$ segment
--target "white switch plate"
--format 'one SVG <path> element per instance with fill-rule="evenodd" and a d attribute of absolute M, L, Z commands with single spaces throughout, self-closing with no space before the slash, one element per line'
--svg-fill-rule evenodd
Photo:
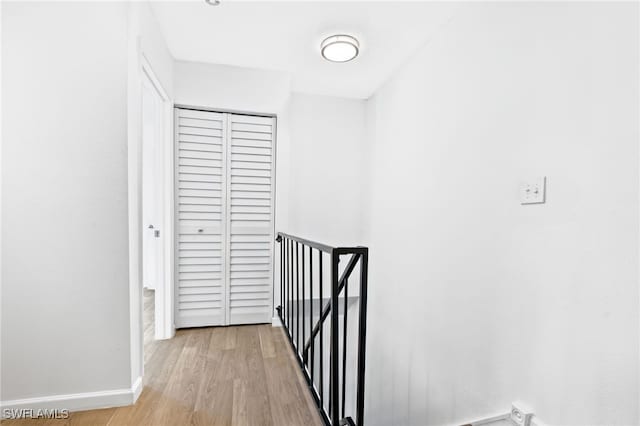
<path fill-rule="evenodd" d="M 546 197 L 546 177 L 540 177 L 528 181 L 522 182 L 520 190 L 520 200 L 521 204 L 536 204 L 545 203 Z"/>

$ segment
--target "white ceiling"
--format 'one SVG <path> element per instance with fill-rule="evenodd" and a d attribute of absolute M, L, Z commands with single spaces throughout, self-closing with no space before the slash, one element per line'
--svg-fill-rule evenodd
<path fill-rule="evenodd" d="M 293 91 L 366 99 L 452 16 L 457 5 L 443 2 L 355 1 L 332 2 L 322 1 L 290 1 L 286 2 L 222 0 L 222 4 L 216 7 L 210 6 L 202 0 L 190 2 L 169 1 L 152 3 L 152 7 L 165 37 L 170 51 L 177 60 L 203 62 L 291 72 Z M 322 59 L 319 53 L 319 45 L 323 38 L 334 33 L 347 33 L 355 36 L 361 41 L 361 55 L 353 61 L 340 64 L 330 63 Z"/>

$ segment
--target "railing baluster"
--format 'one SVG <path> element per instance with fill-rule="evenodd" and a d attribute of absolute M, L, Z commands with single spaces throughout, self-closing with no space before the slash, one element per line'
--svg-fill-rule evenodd
<path fill-rule="evenodd" d="M 299 339 L 300 335 L 299 331 L 300 327 L 300 297 L 299 299 L 300 294 L 299 269 L 300 271 L 299 264 L 299 244 L 300 243 L 296 242 L 295 252 L 296 256 L 296 275 L 295 273 L 296 281 L 296 340 L 298 352 L 300 351 L 300 341 Z"/>
<path fill-rule="evenodd" d="M 284 262 L 284 253 L 283 246 L 281 237 L 279 240 L 280 248 L 280 311 L 279 313 L 281 317 L 284 312 L 284 276 L 283 272 Z"/>
<path fill-rule="evenodd" d="M 310 335 L 311 336 L 314 318 L 313 317 L 313 249 L 309 246 L 309 267 L 310 289 L 310 319 L 309 323 Z M 310 363 L 311 381 L 312 385 L 315 385 L 314 378 L 314 360 L 315 362 L 314 353 L 314 346 L 313 337 L 311 337 L 311 359 Z"/>
<path fill-rule="evenodd" d="M 364 415 L 364 397 L 365 375 L 366 329 L 367 305 L 368 277 L 368 250 L 366 248 L 360 257 L 361 258 L 360 269 L 360 283 L 359 306 L 359 315 L 358 324 L 359 328 L 358 335 L 358 351 L 357 372 L 356 419 L 357 425 L 362 426 Z"/>
<path fill-rule="evenodd" d="M 288 316 L 289 312 L 288 301 L 288 287 L 289 283 L 288 274 L 288 240 L 284 237 L 282 241 L 285 255 L 285 267 L 284 265 L 285 270 L 283 272 L 285 280 L 285 306 L 284 322 L 288 329 L 289 324 L 288 323 Z"/>
<path fill-rule="evenodd" d="M 346 387 L 346 368 L 347 346 L 347 321 L 348 299 L 348 279 L 345 279 L 344 290 L 344 301 L 343 324 L 343 346 L 342 369 L 342 417 L 345 418 L 345 400 L 346 395 L 345 391 Z"/>
<path fill-rule="evenodd" d="M 338 352 L 339 348 L 338 344 L 339 340 L 339 318 L 338 289 L 338 266 L 339 256 L 335 249 L 331 252 L 331 337 L 330 354 L 331 358 L 330 401 L 330 414 L 332 425 L 339 426 L 339 356 Z"/>
<path fill-rule="evenodd" d="M 319 382 L 320 386 L 320 397 L 322 410 L 324 411 L 324 397 L 323 399 L 324 392 L 323 355 L 323 324 L 321 318 L 319 321 L 320 327 L 319 332 L 320 340 L 319 338 L 320 350 L 320 357 L 319 370 L 320 378 Z M 319 292 L 320 306 L 322 306 L 323 294 L 323 252 L 319 249 Z"/>
<path fill-rule="evenodd" d="M 298 315 L 300 315 L 300 307 L 298 304 L 298 270 L 297 272 L 298 264 L 298 243 L 294 241 L 293 250 L 293 257 L 294 261 L 292 270 L 293 272 L 291 285 L 293 286 L 293 298 L 290 300 L 293 305 L 293 324 L 291 326 L 297 334 L 299 328 L 295 325 L 298 323 Z M 296 351 L 299 345 L 298 340 L 294 336 L 294 340 L 296 343 Z"/>
<path fill-rule="evenodd" d="M 285 264 L 283 273 L 285 276 L 285 306 L 284 322 L 288 330 L 289 325 L 288 320 L 289 311 L 288 298 L 288 288 L 289 282 L 288 275 L 288 240 L 284 237 L 282 243 L 284 248 L 285 258 Z"/>
<path fill-rule="evenodd" d="M 302 291 L 302 329 L 301 327 L 302 333 L 302 341 L 304 346 L 305 338 L 305 247 L 303 243 L 301 253 L 302 251 L 302 270 L 301 275 L 302 281 L 301 285 Z M 300 357 L 302 354 L 301 349 L 300 351 Z"/>
<path fill-rule="evenodd" d="M 290 253 L 289 260 L 289 299 L 290 297 L 289 304 L 290 315 L 289 325 L 290 335 L 290 339 L 293 343 L 293 336 L 292 332 L 294 308 L 293 301 L 294 294 L 293 293 L 294 290 L 293 285 L 293 241 L 291 240 L 289 244 L 289 249 Z"/>

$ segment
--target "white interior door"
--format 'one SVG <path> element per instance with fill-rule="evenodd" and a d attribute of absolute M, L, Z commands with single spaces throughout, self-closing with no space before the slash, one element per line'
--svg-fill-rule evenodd
<path fill-rule="evenodd" d="M 273 208 L 274 204 L 274 118 L 228 114 L 228 135 L 230 151 L 228 163 L 229 188 L 227 202 L 229 206 L 228 228 L 229 232 L 228 247 L 229 256 L 228 260 L 228 324 L 261 323 L 272 321 L 272 266 L 274 238 Z"/>
<path fill-rule="evenodd" d="M 176 140 L 176 195 L 177 206 L 176 275 L 175 320 L 177 328 L 226 324 L 225 240 L 226 160 L 226 117 L 219 113 L 181 109 L 176 109 L 175 118 Z"/>
<path fill-rule="evenodd" d="M 163 146 L 162 133 L 162 113 L 163 101 L 150 81 L 144 78 L 142 88 L 142 148 L 143 152 L 142 159 L 142 205 L 143 227 L 143 286 L 152 289 L 160 288 L 163 284 L 162 261 L 162 242 L 159 234 L 163 219 L 162 193 L 163 189 L 162 162 L 162 150 Z"/>
<path fill-rule="evenodd" d="M 274 148 L 275 118 L 192 110 L 176 108 L 176 172 L 177 204 L 176 327 L 187 327 L 271 322 L 272 310 L 272 290 L 274 182 Z"/>
<path fill-rule="evenodd" d="M 145 58 L 141 55 L 141 98 L 142 154 L 141 159 L 142 197 L 141 222 L 143 285 L 154 290 L 154 318 L 156 339 L 166 339 L 172 337 L 174 330 L 173 304 L 174 284 L 173 279 L 175 266 L 174 257 L 174 198 L 172 193 L 174 184 L 174 171 L 173 112 L 172 102 L 162 87 Z"/>

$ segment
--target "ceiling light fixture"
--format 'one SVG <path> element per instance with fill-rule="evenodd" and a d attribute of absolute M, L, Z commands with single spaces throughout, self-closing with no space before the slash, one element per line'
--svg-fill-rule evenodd
<path fill-rule="evenodd" d="M 333 35 L 323 40 L 321 44 L 321 55 L 327 60 L 333 62 L 347 62 L 352 60 L 358 56 L 360 46 L 358 41 L 355 37 L 348 35 Z"/>
<path fill-rule="evenodd" d="M 205 0 L 206 3 L 212 6 L 216 6 L 220 5 L 220 0 Z"/>

